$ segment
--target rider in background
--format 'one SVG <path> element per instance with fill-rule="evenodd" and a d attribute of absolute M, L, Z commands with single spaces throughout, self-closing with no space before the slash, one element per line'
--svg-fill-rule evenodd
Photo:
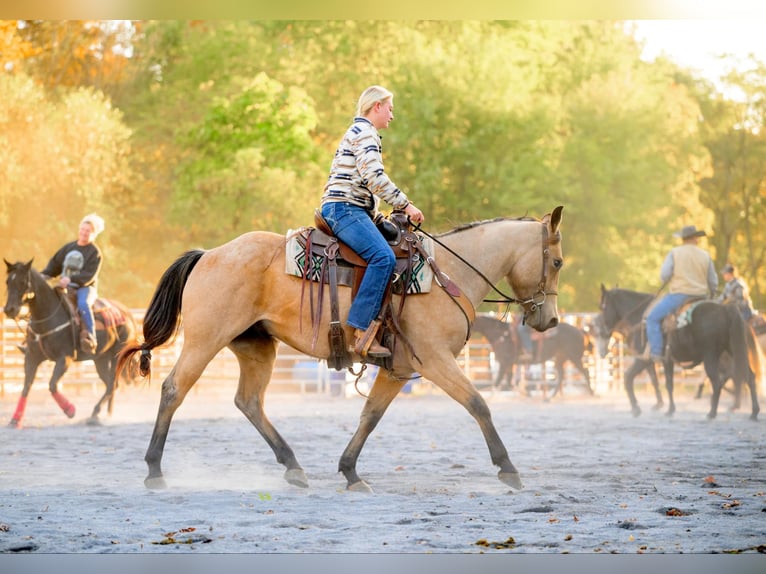
<path fill-rule="evenodd" d="M 722 277 L 726 282 L 722 292 L 716 299 L 717 302 L 725 304 L 730 303 L 736 305 L 746 323 L 750 321 L 754 314 L 752 303 L 749 293 L 749 289 L 744 280 L 735 276 L 735 269 L 733 265 L 728 262 L 721 270 Z"/>
<path fill-rule="evenodd" d="M 380 86 L 371 86 L 362 93 L 358 101 L 356 115 L 337 148 L 321 200 L 321 213 L 336 236 L 354 250 L 368 265 L 357 293 L 350 308 L 347 323 L 356 330 L 353 351 L 361 356 L 390 357 L 390 351 L 375 341 L 375 335 L 380 325 L 379 315 L 383 296 L 395 267 L 395 257 L 390 246 L 373 222 L 381 199 L 397 209 L 404 211 L 414 223 L 421 223 L 424 219 L 423 214 L 391 180 L 386 173 L 383 166 L 381 138 L 377 130 L 386 129 L 393 118 L 393 93 Z"/>
<path fill-rule="evenodd" d="M 58 250 L 41 273 L 46 279 L 60 276 L 58 285 L 65 290 L 69 287 L 76 288 L 78 309 L 86 328 L 80 341 L 80 347 L 85 353 L 95 353 L 97 345 L 94 316 L 91 307 L 97 296 L 97 281 L 102 263 L 102 253 L 93 240 L 104 230 L 104 219 L 93 213 L 84 217 L 79 224 L 77 240 L 67 243 Z"/>
<path fill-rule="evenodd" d="M 646 327 L 650 359 L 656 362 L 663 362 L 663 338 L 661 324 L 664 317 L 682 306 L 684 302 L 693 297 L 714 297 L 717 287 L 718 279 L 712 259 L 707 251 L 698 246 L 699 238 L 705 236 L 705 232 L 691 225 L 685 227 L 673 236 L 682 238 L 682 244 L 671 249 L 663 262 L 660 272 L 660 280 L 669 285 L 669 292 L 653 305 L 646 318 Z"/>

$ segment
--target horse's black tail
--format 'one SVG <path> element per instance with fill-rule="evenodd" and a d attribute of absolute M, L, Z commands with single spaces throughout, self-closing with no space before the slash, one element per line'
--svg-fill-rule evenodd
<path fill-rule="evenodd" d="M 144 317 L 143 326 L 144 343 L 128 346 L 120 352 L 117 367 L 118 374 L 136 352 L 141 351 L 140 364 L 140 375 L 145 376 L 150 373 L 151 350 L 167 342 L 171 337 L 175 335 L 180 324 L 180 315 L 183 289 L 191 272 L 205 251 L 197 249 L 188 251 L 182 255 L 165 271 L 160 280 Z"/>
<path fill-rule="evenodd" d="M 748 354 L 748 348 L 745 333 L 746 325 L 736 306 L 732 305 L 722 305 L 726 311 L 729 325 L 729 329 L 730 351 L 733 358 L 733 372 L 735 385 L 746 383 L 749 375 L 749 370 L 750 366 Z"/>

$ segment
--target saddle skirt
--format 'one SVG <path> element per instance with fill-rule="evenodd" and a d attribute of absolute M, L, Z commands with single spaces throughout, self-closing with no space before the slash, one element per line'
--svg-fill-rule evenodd
<path fill-rule="evenodd" d="M 126 323 L 126 318 L 120 310 L 110 300 L 98 297 L 93 303 L 92 309 L 95 322 L 96 330 L 115 328 Z M 76 292 L 67 292 L 63 299 L 68 303 L 67 308 L 74 323 L 78 327 L 82 327 L 82 321 L 79 312 L 77 312 L 77 307 Z"/>
<path fill-rule="evenodd" d="M 297 230 L 287 230 L 286 242 L 285 272 L 289 275 L 307 279 L 318 283 L 323 270 L 324 250 L 332 238 L 319 229 L 311 227 L 304 227 Z M 432 268 L 417 250 L 413 249 L 409 254 L 400 248 L 392 247 L 397 259 L 392 287 L 393 293 L 410 295 L 430 292 L 434 276 Z M 337 280 L 339 285 L 354 286 L 356 279 L 355 268 L 367 266 L 356 253 L 340 241 L 337 259 Z M 428 256 L 433 257 L 433 242 L 429 237 L 416 233 L 417 237 Z M 407 274 L 408 256 L 411 261 L 411 271 Z M 325 272 L 323 279 L 326 284 L 328 280 Z M 310 245 L 310 253 L 307 253 L 307 245 Z"/>

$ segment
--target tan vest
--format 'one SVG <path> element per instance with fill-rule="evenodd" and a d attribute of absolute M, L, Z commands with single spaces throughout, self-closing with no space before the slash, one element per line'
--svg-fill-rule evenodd
<path fill-rule="evenodd" d="M 705 250 L 693 244 L 684 244 L 671 249 L 674 271 L 669 283 L 669 292 L 697 296 L 707 296 L 709 291 L 707 278 L 711 258 Z"/>

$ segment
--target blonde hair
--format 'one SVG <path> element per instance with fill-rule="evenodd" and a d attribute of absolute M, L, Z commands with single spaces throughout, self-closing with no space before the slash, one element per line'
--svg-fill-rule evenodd
<path fill-rule="evenodd" d="M 393 100 L 393 95 L 390 91 L 383 87 L 378 85 L 373 85 L 364 90 L 360 96 L 357 105 L 356 116 L 359 117 L 365 116 L 375 104 L 389 99 Z"/>
<path fill-rule="evenodd" d="M 103 218 L 102 218 L 95 213 L 90 213 L 92 214 L 87 215 L 81 220 L 80 224 L 85 223 L 89 223 L 93 229 L 94 236 L 99 234 L 103 231 L 105 226 Z"/>

